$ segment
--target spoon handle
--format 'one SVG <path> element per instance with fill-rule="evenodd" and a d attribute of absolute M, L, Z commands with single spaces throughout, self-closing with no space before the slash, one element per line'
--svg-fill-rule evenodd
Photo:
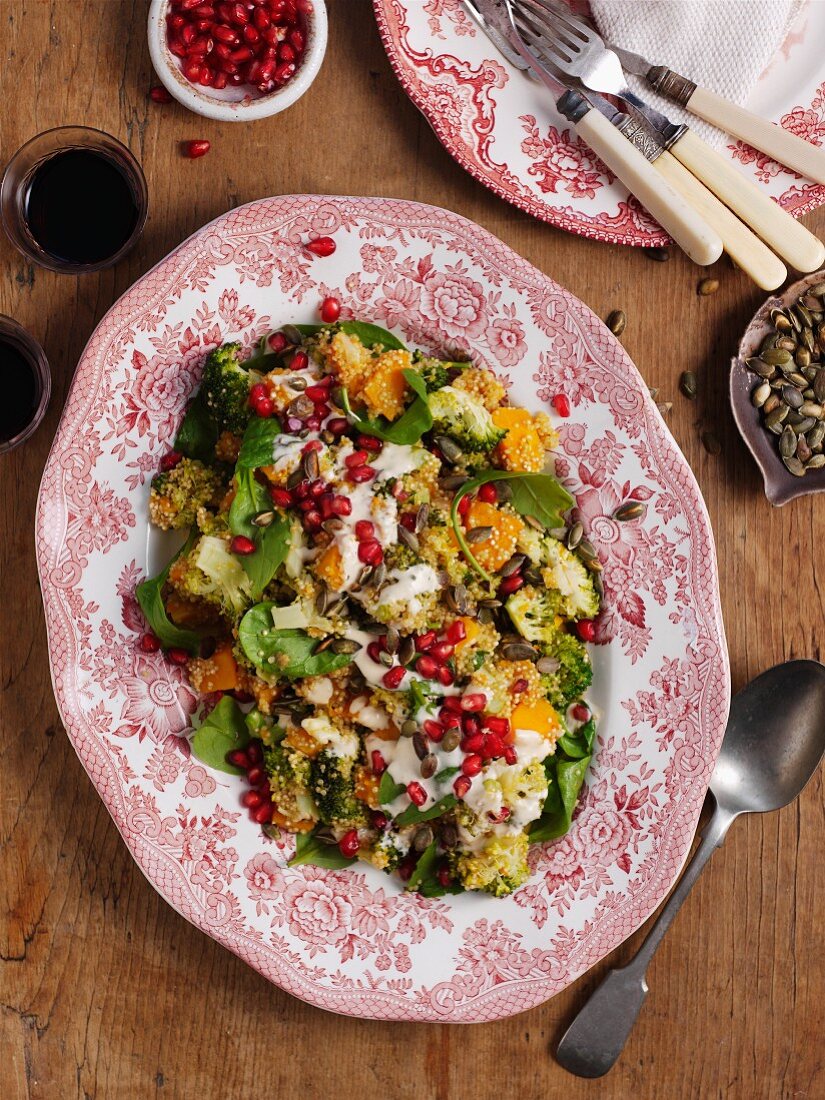
<path fill-rule="evenodd" d="M 611 970 L 577 1014 L 563 1036 L 556 1051 L 557 1060 L 568 1071 L 582 1077 L 595 1078 L 603 1075 L 617 1062 L 649 990 L 644 973 L 672 921 L 715 849 L 722 843 L 735 816 L 717 806 L 702 834 L 702 840 L 679 882 L 654 923 L 638 952 L 626 967 Z"/>

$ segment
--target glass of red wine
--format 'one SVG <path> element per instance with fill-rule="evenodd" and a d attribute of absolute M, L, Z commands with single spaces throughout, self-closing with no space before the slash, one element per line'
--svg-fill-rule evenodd
<path fill-rule="evenodd" d="M 4 397 L 0 404 L 0 454 L 9 451 L 29 438 L 43 419 L 51 394 L 51 377 L 44 351 L 34 338 L 13 319 L 0 314 L 0 387 Z"/>
<path fill-rule="evenodd" d="M 7 166 L 0 185 L 0 211 L 7 234 L 17 249 L 37 264 L 57 272 L 75 274 L 93 272 L 115 264 L 133 247 L 143 230 L 148 212 L 148 192 L 141 166 L 129 150 L 114 137 L 93 128 L 72 126 L 51 129 L 36 136 L 18 150 Z"/>

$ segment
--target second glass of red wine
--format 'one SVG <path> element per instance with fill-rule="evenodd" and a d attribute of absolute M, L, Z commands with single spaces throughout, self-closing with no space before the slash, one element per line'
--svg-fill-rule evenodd
<path fill-rule="evenodd" d="M 42 132 L 19 149 L 7 166 L 0 187 L 0 210 L 6 232 L 17 249 L 39 265 L 61 273 L 79 274 L 96 271 L 114 264 L 132 248 L 142 232 L 148 212 L 148 195 L 145 177 L 137 160 L 121 142 L 100 130 L 84 127 L 62 127 Z"/>

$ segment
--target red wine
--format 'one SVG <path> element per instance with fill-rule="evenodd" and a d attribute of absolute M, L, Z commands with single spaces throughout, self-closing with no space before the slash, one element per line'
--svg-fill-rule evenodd
<path fill-rule="evenodd" d="M 2 387 L 3 399 L 0 403 L 0 443 L 6 443 L 21 433 L 34 418 L 40 400 L 41 388 L 40 380 L 33 365 L 15 345 L 0 338 L 0 383 Z"/>
<path fill-rule="evenodd" d="M 30 233 L 43 250 L 58 260 L 78 264 L 96 264 L 112 256 L 126 244 L 137 224 L 139 213 L 135 194 L 128 178 L 114 160 L 91 149 L 69 149 L 52 155 L 35 169 L 25 198 L 24 215 Z"/>

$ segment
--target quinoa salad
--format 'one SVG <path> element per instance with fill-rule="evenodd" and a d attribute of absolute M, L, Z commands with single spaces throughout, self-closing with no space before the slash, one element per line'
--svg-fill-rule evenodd
<path fill-rule="evenodd" d="M 504 897 L 528 879 L 528 845 L 567 833 L 591 757 L 596 722 L 583 697 L 593 678 L 586 642 L 593 640 L 601 593 L 599 562 L 568 517 L 576 502 L 552 475 L 552 452 L 558 438 L 550 416 L 509 405 L 505 387 L 491 372 L 468 361 L 442 361 L 406 348 L 393 334 L 366 322 L 348 320 L 316 325 L 288 325 L 264 337 L 246 358 L 238 342 L 219 346 L 206 357 L 201 385 L 150 488 L 151 524 L 184 533 L 186 540 L 162 572 L 138 585 L 137 596 L 148 626 L 140 645 L 184 667 L 204 706 L 191 751 L 207 765 L 244 776 L 243 806 L 265 831 L 297 834 L 292 862 L 339 869 L 364 860 L 427 897 L 473 889 Z"/>

